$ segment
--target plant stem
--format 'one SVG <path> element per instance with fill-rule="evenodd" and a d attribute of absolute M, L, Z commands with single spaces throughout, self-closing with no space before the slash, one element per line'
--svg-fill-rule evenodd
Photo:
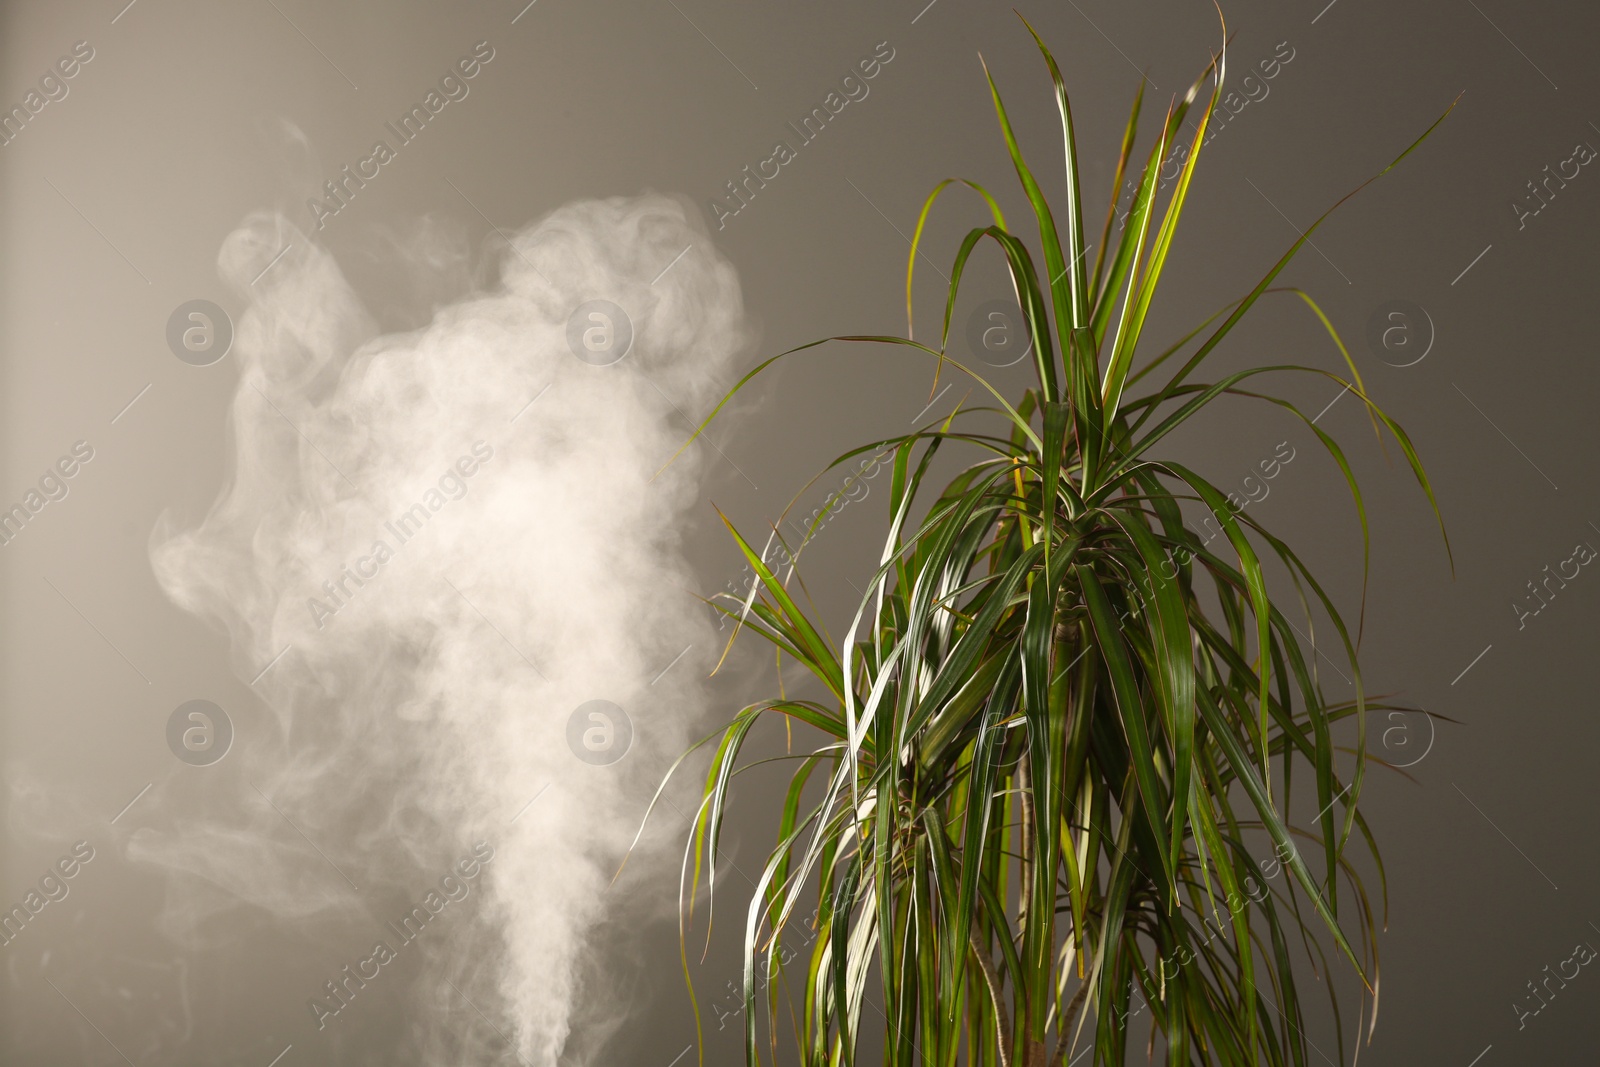
<path fill-rule="evenodd" d="M 1057 1029 L 1057 1042 L 1053 1060 L 1053 1067 L 1061 1067 L 1069 1046 L 1071 1028 L 1084 1001 L 1089 987 L 1089 981 L 1080 981 L 1079 988 L 1062 1016 Z"/>
<path fill-rule="evenodd" d="M 979 942 L 976 922 L 969 934 L 969 946 L 982 972 L 994 1006 L 1001 1067 L 1011 1067 L 1011 1059 L 1009 1034 L 1010 1028 L 1009 1018 L 1002 996 L 999 978 L 993 963 L 984 947 Z"/>

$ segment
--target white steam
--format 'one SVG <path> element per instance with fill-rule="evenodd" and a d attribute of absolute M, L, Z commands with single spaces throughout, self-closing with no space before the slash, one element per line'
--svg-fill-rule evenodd
<path fill-rule="evenodd" d="M 245 682 L 283 653 L 254 686 L 276 715 L 276 732 L 240 757 L 238 817 L 178 822 L 168 831 L 141 830 L 130 843 L 130 856 L 179 871 L 164 925 L 173 935 L 195 937 L 213 914 L 248 903 L 293 921 L 324 914 L 367 925 L 394 949 L 430 960 L 410 989 L 408 1046 L 453 1062 L 505 1061 L 503 1035 L 535 1067 L 582 1058 L 570 1046 L 587 937 L 602 918 L 602 898 L 641 813 L 639 796 L 687 741 L 713 636 L 678 547 L 679 532 L 698 492 L 695 452 L 655 475 L 719 394 L 746 339 L 736 275 L 677 201 L 648 197 L 572 204 L 507 239 L 496 287 L 439 310 L 425 330 L 381 337 L 331 258 L 279 216 L 255 216 L 225 241 L 219 268 L 250 304 L 236 327 L 233 476 L 195 529 L 159 528 L 152 540 L 152 564 L 164 588 L 183 608 L 225 622 Z M 482 841 L 495 851 L 462 903 L 453 903 L 406 949 L 386 927 Z M 568 717 L 589 699 L 611 700 L 632 718 L 633 747 L 619 763 L 597 767 L 568 747 Z M 569 316 L 596 298 L 625 308 L 634 336 L 625 359 L 606 367 L 577 358 L 569 342 Z M 409 979 L 378 979 L 391 1006 Z M 308 997 L 328 995 L 316 987 L 291 1000 L 309 1025 Z M 348 1024 L 324 1019 L 323 1036 Z M 652 682 L 689 645 L 694 650 Z"/>

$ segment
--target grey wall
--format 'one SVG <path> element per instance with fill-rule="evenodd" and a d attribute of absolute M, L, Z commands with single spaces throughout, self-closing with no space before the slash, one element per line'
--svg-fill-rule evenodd
<path fill-rule="evenodd" d="M 0 954 L 0 1063 L 266 1063 L 291 1043 L 283 1064 L 411 1062 L 391 1035 L 404 992 L 368 1005 L 366 1052 L 322 1044 L 288 979 L 309 947 L 266 918 L 228 953 L 186 953 L 158 932 L 162 880 L 120 856 L 147 782 L 180 805 L 196 771 L 172 760 L 162 732 L 173 707 L 200 694 L 221 702 L 244 737 L 267 713 L 228 660 L 225 640 L 167 602 L 152 577 L 145 545 L 159 513 L 198 514 L 225 477 L 225 411 L 237 378 L 228 360 L 200 369 L 176 360 L 163 335 L 174 307 L 203 297 L 236 312 L 213 271 L 218 242 L 249 210 L 278 206 L 309 226 L 298 168 L 331 175 L 479 39 L 497 52 L 464 99 L 317 234 L 392 329 L 425 319 L 385 244 L 426 214 L 482 243 L 493 223 L 515 228 L 572 199 L 656 190 L 692 199 L 738 272 L 766 354 L 825 334 L 901 330 L 906 240 L 927 189 L 951 174 L 982 180 L 1022 219 L 976 55 L 988 58 L 1040 169 L 1057 159 L 1048 81 L 1009 5 L 955 0 L 780 5 L 708 0 L 421 4 L 98 2 L 5 5 L 0 100 L 9 109 L 78 40 L 95 55 L 1 154 L 4 412 L 0 502 L 9 506 L 80 439 L 95 456 L 0 555 L 0 692 L 8 789 L 0 900 L 9 907 L 78 839 L 96 849 L 70 892 Z M 1600 937 L 1596 892 L 1594 641 L 1600 622 L 1600 580 L 1585 567 L 1536 615 L 1518 616 L 1529 583 L 1599 538 L 1592 331 L 1600 173 L 1586 165 L 1534 216 L 1511 207 L 1541 171 L 1600 141 L 1593 58 L 1600 18 L 1590 6 L 1478 0 L 1232 2 L 1227 7 L 1238 73 L 1287 44 L 1294 56 L 1210 144 L 1150 334 L 1169 337 L 1247 289 L 1316 214 L 1391 159 L 1458 96 L 1461 104 L 1421 151 L 1338 213 L 1284 277 L 1317 295 L 1378 399 L 1408 428 L 1432 474 L 1454 553 L 1453 575 L 1430 512 L 1402 462 L 1380 450 L 1348 397 L 1318 423 L 1348 444 L 1374 519 L 1364 652 L 1368 683 L 1457 721 L 1375 720 L 1370 750 L 1409 767 L 1412 780 L 1376 772 L 1362 801 L 1383 845 L 1390 882 L 1380 1021 L 1366 1064 L 1587 1063 L 1600 978 L 1582 972 L 1536 1014 L 1526 984 Z M 835 346 L 791 363 L 714 436 L 730 460 L 712 466 L 689 552 L 708 592 L 739 571 L 709 501 L 750 529 L 774 519 L 813 473 L 844 446 L 905 427 L 928 402 L 926 368 L 894 354 Z M 1074 93 L 1087 180 L 1104 189 L 1139 70 L 1149 72 L 1151 112 L 1194 76 L 1219 37 L 1210 3 L 1043 0 L 1022 5 L 1059 55 Z M 1225 485 L 1286 440 L 1297 450 L 1255 513 L 1304 552 L 1350 615 L 1360 596 L 1360 536 L 1340 476 L 1306 430 L 1279 412 L 1236 405 L 1171 441 L 1172 452 Z M 627 979 L 611 996 L 623 1021 L 606 1061 L 668 1065 L 693 1038 L 670 921 L 606 935 Z M 719 230 L 708 203 L 884 40 L 895 57 L 828 129 Z M 880 493 L 842 512 L 813 546 L 810 585 L 838 625 L 882 523 Z M 1219 366 L 1293 361 L 1339 371 L 1338 354 L 1301 306 L 1273 303 L 1219 355 Z M 1425 310 L 1408 321 L 1425 359 L 1370 348 L 1367 324 L 1398 299 Z M 941 269 L 981 206 L 951 194 L 930 230 L 928 257 Z M 756 854 L 765 790 L 753 789 L 732 859 Z M 707 1011 L 709 1062 L 738 1060 L 737 1032 Z M 299 165 L 270 134 L 279 118 L 303 129 L 316 161 Z M 734 970 L 722 937 L 698 975 L 714 999 Z M 1329 382 L 1286 379 L 1280 389 L 1316 411 L 1338 392 Z M 1005 291 L 991 258 L 962 308 Z M 706 717 L 724 716 L 756 681 L 749 666 Z M 942 281 L 925 265 L 918 297 L 932 310 Z M 1319 1023 L 1315 1040 L 1333 1063 L 1330 1030 Z M 671 897 L 671 875 L 638 892 Z M 1021 389 L 1020 366 L 995 378 Z"/>

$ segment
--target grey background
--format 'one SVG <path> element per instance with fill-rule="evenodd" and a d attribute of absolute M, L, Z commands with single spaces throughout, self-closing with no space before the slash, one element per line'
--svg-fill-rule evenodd
<path fill-rule="evenodd" d="M 145 784 L 185 789 L 163 735 L 172 708 L 199 695 L 227 706 L 241 738 L 264 712 L 229 666 L 224 639 L 171 605 L 152 578 L 145 543 L 159 513 L 198 514 L 224 477 L 224 412 L 236 382 L 228 361 L 191 368 L 165 348 L 168 313 L 195 297 L 230 303 L 212 269 L 219 240 L 251 209 L 276 206 L 309 223 L 273 122 L 286 118 L 303 129 L 325 175 L 365 154 L 374 136 L 476 41 L 490 40 L 497 56 L 449 111 L 318 235 L 392 329 L 422 321 L 384 242 L 427 214 L 482 244 L 490 223 L 513 229 L 574 198 L 666 191 L 705 205 L 882 40 L 896 56 L 832 125 L 719 233 L 763 336 L 750 360 L 829 333 L 901 330 L 906 242 L 926 190 L 944 176 L 973 177 L 997 192 L 1019 232 L 1030 235 L 982 81 L 979 50 L 996 73 L 1035 166 L 1057 166 L 1056 127 L 1043 68 L 1008 5 L 961 0 L 787 5 L 704 0 L 417 3 L 6 3 L 0 35 L 0 101 L 8 108 L 78 39 L 97 55 L 0 157 L 4 436 L 0 496 L 7 507 L 79 438 L 96 457 L 0 556 L 3 758 L 80 802 L 43 813 L 8 790 L 0 894 L 8 906 L 80 837 L 98 850 L 69 895 L 0 955 L 0 1063 L 104 1063 L 133 1062 L 263 1064 L 293 1041 L 286 1065 L 341 1062 L 305 1024 L 302 945 L 266 920 L 229 958 L 183 954 L 155 931 L 159 878 L 121 863 L 116 844 L 139 809 L 109 822 Z M 1320 422 L 1350 448 L 1373 516 L 1373 563 L 1364 648 L 1369 685 L 1450 717 L 1408 780 L 1377 772 L 1363 798 L 1390 873 L 1381 1016 L 1366 1064 L 1591 1063 L 1600 980 L 1584 973 L 1519 1031 L 1513 1003 L 1596 929 L 1594 652 L 1600 584 L 1587 570 L 1520 631 L 1512 602 L 1581 540 L 1598 545 L 1592 327 L 1600 176 L 1587 167 L 1521 230 L 1509 203 L 1579 141 L 1600 144 L 1593 59 L 1600 17 L 1590 5 L 1470 0 L 1231 2 L 1227 8 L 1239 73 L 1286 40 L 1296 56 L 1208 148 L 1148 336 L 1171 337 L 1249 287 L 1315 215 L 1388 161 L 1464 90 L 1458 109 L 1420 152 L 1339 212 L 1285 276 L 1321 300 L 1377 397 L 1410 431 L 1432 475 L 1454 548 L 1454 576 L 1425 503 L 1402 463 L 1376 448 L 1357 405 L 1346 398 Z M 834 345 L 771 374 L 758 404 L 713 431 L 732 462 L 713 466 L 690 551 L 708 592 L 738 573 L 709 501 L 749 529 L 774 520 L 815 471 L 845 447 L 905 427 L 929 401 L 926 368 L 894 354 Z M 1139 70 L 1148 71 L 1150 112 L 1192 79 L 1219 38 L 1213 8 L 1200 0 L 1046 0 L 1021 5 L 1056 50 L 1073 90 L 1087 182 L 1104 191 Z M 1360 536 L 1340 477 L 1307 432 L 1278 411 L 1223 406 L 1167 448 L 1225 485 L 1288 439 L 1298 451 L 1256 514 L 1302 551 L 1349 614 L 1358 602 Z M 670 1064 L 694 1037 L 670 921 L 607 936 L 622 984 L 607 992 L 624 1022 L 601 1062 Z M 881 493 L 846 509 L 814 544 L 806 574 L 825 616 L 841 627 L 882 525 Z M 1285 298 L 1227 344 L 1217 366 L 1288 360 L 1339 370 L 1337 354 L 1309 314 Z M 1438 334 L 1426 360 L 1388 367 L 1363 342 L 1368 316 L 1396 297 L 1424 306 Z M 982 206 L 952 192 L 929 229 L 928 255 L 941 269 Z M 383 1015 L 403 1003 L 399 987 L 362 1022 L 372 1062 L 409 1062 Z M 733 831 L 735 861 L 765 841 L 764 791 L 753 789 Z M 735 965 L 724 935 L 696 975 L 714 999 Z M 707 1061 L 736 1063 L 739 1039 L 707 1010 Z M 1337 392 L 1328 382 L 1286 378 L 1279 388 L 1315 412 Z M 978 267 L 963 309 L 1005 290 L 993 257 Z M 930 313 L 943 283 L 923 264 L 918 298 Z M 1314 1040 L 1333 1063 L 1330 1030 L 1319 1022 Z M 1020 366 L 994 376 L 1020 390 Z"/>

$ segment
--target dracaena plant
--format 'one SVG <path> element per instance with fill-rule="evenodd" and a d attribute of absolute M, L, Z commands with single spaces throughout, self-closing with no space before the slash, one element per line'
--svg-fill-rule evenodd
<path fill-rule="evenodd" d="M 1375 432 L 1392 434 L 1437 515 L 1427 477 L 1405 432 L 1374 404 L 1330 322 L 1306 293 L 1272 284 L 1328 214 L 1314 222 L 1249 292 L 1173 344 L 1149 353 L 1143 334 L 1224 79 L 1226 47 L 1166 113 L 1140 168 L 1134 155 L 1144 87 L 1134 99 L 1095 256 L 1088 259 L 1071 109 L 1058 65 L 1035 33 L 1060 109 L 1065 167 L 1054 208 L 1023 155 L 992 77 L 988 79 L 1001 133 L 1038 229 L 1032 245 L 1010 228 L 993 196 L 973 182 L 994 221 L 967 234 L 956 253 L 937 346 L 888 335 L 829 339 L 907 347 L 928 357 L 933 374 L 965 373 L 995 402 L 841 455 L 892 454 L 887 539 L 843 643 L 835 648 L 795 576 L 801 544 L 774 556 L 727 524 L 757 578 L 746 597 L 719 597 L 720 609 L 820 680 L 822 699 L 773 698 L 750 706 L 706 741 L 713 753 L 684 867 L 690 887 L 714 861 L 742 748 L 763 715 L 787 717 L 795 768 L 744 926 L 743 1013 L 748 1061 L 778 1058 L 779 1031 L 789 1031 L 807 1067 L 854 1064 L 865 1040 L 890 1065 L 1058 1066 L 1092 1043 L 1094 1063 L 1124 1064 L 1131 1017 L 1148 1011 L 1148 1056 L 1160 1046 L 1169 1064 L 1307 1064 L 1303 985 L 1311 969 L 1340 1011 L 1330 966 L 1342 957 L 1359 978 L 1358 1025 L 1376 1017 L 1378 974 L 1375 903 L 1362 878 L 1383 868 L 1358 802 L 1367 771 L 1366 714 L 1389 706 L 1364 695 L 1356 643 L 1337 606 L 1292 549 L 1159 445 L 1216 399 L 1272 403 L 1303 420 L 1346 478 L 1366 544 L 1366 518 L 1358 485 L 1338 443 L 1288 400 L 1257 392 L 1259 374 L 1300 372 L 1337 382 L 1366 404 Z M 999 247 L 1029 335 L 1035 380 L 1014 402 L 947 353 L 948 328 L 970 255 L 987 241 Z M 1265 366 L 1199 381 L 1204 362 L 1267 293 L 1291 293 L 1323 324 L 1349 375 L 1303 366 Z M 1316 605 L 1338 639 L 1354 695 L 1331 701 L 1320 687 L 1308 634 Z M 1176 152 L 1187 115 L 1211 83 L 1170 192 L 1162 196 L 1157 173 Z M 972 461 L 944 485 L 927 484 L 939 450 L 964 450 Z M 927 198 L 908 260 L 907 306 L 924 222 L 947 180 Z M 1112 229 L 1130 165 L 1138 180 L 1120 237 Z M 1353 719 L 1354 744 L 1336 757 L 1335 726 Z M 1225 535 L 1214 544 L 1185 522 L 1200 515 Z M 1248 840 L 1277 874 L 1268 879 Z M 1352 863 L 1352 841 L 1371 853 Z"/>

